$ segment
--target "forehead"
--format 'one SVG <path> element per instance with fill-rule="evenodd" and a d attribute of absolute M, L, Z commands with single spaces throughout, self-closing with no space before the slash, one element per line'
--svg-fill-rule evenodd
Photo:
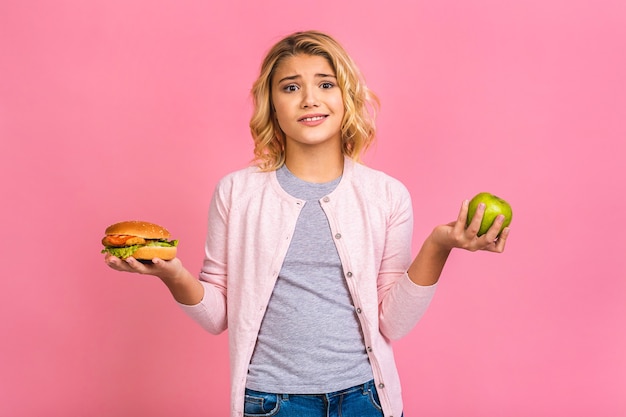
<path fill-rule="evenodd" d="M 300 76 L 304 77 L 309 76 L 314 76 L 320 74 L 335 75 L 335 72 L 326 58 L 318 55 L 310 55 L 301 54 L 288 57 L 280 61 L 276 67 L 274 80 L 279 80 L 283 77 L 288 76 Z"/>

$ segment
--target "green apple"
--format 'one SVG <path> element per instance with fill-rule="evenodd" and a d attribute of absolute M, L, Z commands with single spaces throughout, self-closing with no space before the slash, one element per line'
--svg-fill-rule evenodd
<path fill-rule="evenodd" d="M 467 220 L 466 224 L 468 227 L 480 203 L 485 203 L 485 210 L 481 224 L 477 235 L 480 236 L 486 233 L 493 223 L 496 217 L 501 214 L 505 216 L 505 218 L 499 233 L 512 222 L 512 210 L 510 204 L 499 197 L 487 192 L 481 192 L 472 198 L 469 203 Z"/>

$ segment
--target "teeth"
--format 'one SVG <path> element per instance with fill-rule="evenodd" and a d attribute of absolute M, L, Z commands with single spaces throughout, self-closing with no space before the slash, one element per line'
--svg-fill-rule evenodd
<path fill-rule="evenodd" d="M 307 122 L 320 120 L 324 118 L 324 116 L 315 116 L 317 117 L 313 117 L 305 118 L 301 119 L 302 121 Z"/>

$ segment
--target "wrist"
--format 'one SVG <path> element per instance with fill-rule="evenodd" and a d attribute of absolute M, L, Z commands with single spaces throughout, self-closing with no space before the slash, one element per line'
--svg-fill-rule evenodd
<path fill-rule="evenodd" d="M 193 279 L 186 269 L 181 267 L 174 270 L 166 271 L 162 274 L 158 276 L 164 284 L 165 283 L 169 287 L 174 287 L 184 285 L 189 278 Z"/>
<path fill-rule="evenodd" d="M 437 283 L 447 259 L 451 251 L 451 247 L 443 244 L 441 240 L 437 238 L 437 233 L 433 232 L 424 242 L 417 256 L 409 268 L 408 273 L 410 279 L 418 285 L 427 286 Z"/>
<path fill-rule="evenodd" d="M 173 273 L 166 276 L 160 277 L 162 281 L 167 287 L 177 302 L 187 305 L 196 305 L 202 301 L 204 294 L 204 288 L 198 279 L 191 275 L 185 268 L 182 267 Z"/>
<path fill-rule="evenodd" d="M 428 246 L 428 250 L 438 253 L 446 255 L 450 253 L 454 246 L 448 237 L 448 232 L 445 227 L 437 226 L 426 239 L 423 246 Z"/>

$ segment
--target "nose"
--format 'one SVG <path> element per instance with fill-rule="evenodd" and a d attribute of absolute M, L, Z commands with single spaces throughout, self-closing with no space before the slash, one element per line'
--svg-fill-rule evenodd
<path fill-rule="evenodd" d="M 302 100 L 302 108 L 306 108 L 317 107 L 319 106 L 319 101 L 317 97 L 317 92 L 315 87 L 306 87 L 301 91 L 303 91 Z"/>

